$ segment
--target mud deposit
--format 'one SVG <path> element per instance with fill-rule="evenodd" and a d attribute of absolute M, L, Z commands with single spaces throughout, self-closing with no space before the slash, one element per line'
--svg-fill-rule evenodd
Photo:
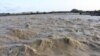
<path fill-rule="evenodd" d="M 43 14 L 39 15 L 29 15 L 11 16 L 1 16 L 0 19 L 0 56 L 100 56 L 100 17 L 98 16 L 80 15 L 69 15 L 51 14 L 46 14 L 42 15 Z"/>

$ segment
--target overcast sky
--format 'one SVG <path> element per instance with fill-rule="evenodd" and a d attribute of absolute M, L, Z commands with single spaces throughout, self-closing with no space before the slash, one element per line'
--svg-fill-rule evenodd
<path fill-rule="evenodd" d="M 100 8 L 100 0 L 0 0 L 0 12 L 23 12 L 34 11 L 32 12 L 40 11 L 44 12 L 45 11 L 63 11 L 70 10 L 74 8 L 76 8 L 82 10 L 99 10 Z"/>

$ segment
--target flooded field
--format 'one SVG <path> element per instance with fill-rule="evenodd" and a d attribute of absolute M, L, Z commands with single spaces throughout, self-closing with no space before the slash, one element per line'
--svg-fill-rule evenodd
<path fill-rule="evenodd" d="M 35 15 L 28 15 L 10 16 L 1 16 L 0 19 L 0 56 L 100 56 L 100 16 L 96 16 L 82 15 L 75 15 L 57 14 L 39 14 Z"/>

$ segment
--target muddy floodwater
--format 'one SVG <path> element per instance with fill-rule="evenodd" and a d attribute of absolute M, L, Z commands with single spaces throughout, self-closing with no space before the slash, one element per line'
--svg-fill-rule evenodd
<path fill-rule="evenodd" d="M 100 56 L 100 16 L 81 15 L 75 15 L 57 14 L 39 14 L 35 15 L 27 15 L 9 16 L 0 16 L 0 56 Z"/>

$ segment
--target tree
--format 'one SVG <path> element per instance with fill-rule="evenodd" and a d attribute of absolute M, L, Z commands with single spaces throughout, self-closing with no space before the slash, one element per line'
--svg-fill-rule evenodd
<path fill-rule="evenodd" d="M 80 11 L 77 9 L 72 9 L 71 12 L 76 13 Z"/>

